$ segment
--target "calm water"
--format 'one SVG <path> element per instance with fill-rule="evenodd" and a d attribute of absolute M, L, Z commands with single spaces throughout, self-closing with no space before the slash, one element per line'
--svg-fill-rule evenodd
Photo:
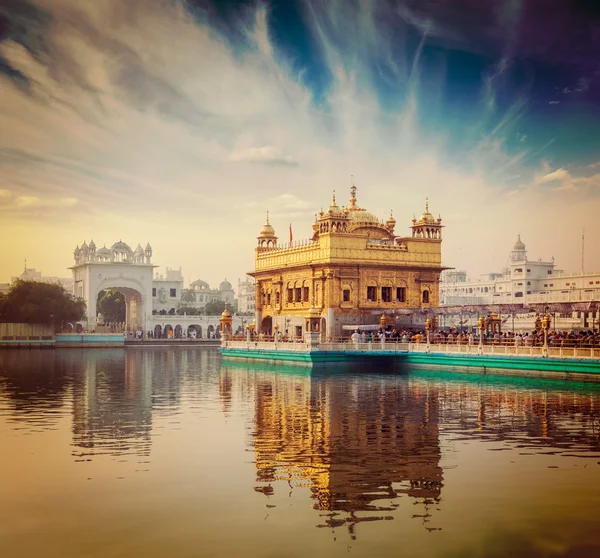
<path fill-rule="evenodd" d="M 571 557 L 600 556 L 600 385 L 411 370 L 403 376 L 346 371 L 312 374 L 299 370 L 223 364 L 216 349 L 176 349 L 0 351 L 0 556 L 5 557 L 191 557 L 208 556 L 281 557 L 310 556 Z"/>

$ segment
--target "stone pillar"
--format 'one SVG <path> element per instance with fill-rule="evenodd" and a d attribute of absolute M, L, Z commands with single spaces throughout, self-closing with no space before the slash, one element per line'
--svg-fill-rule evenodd
<path fill-rule="evenodd" d="M 327 308 L 326 313 L 326 341 L 330 340 L 333 342 L 334 333 L 335 329 L 335 317 L 333 308 Z"/>
<path fill-rule="evenodd" d="M 308 346 L 308 351 L 311 352 L 320 351 L 319 345 L 320 341 L 320 332 L 306 331 L 305 330 L 304 339 Z"/>

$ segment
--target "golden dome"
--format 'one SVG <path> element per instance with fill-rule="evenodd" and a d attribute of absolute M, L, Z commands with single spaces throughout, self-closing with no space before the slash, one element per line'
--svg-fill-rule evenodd
<path fill-rule="evenodd" d="M 394 226 L 396 224 L 396 220 L 393 217 L 392 212 L 390 212 L 390 215 L 386 222 L 386 225 L 390 226 Z"/>
<path fill-rule="evenodd" d="M 230 312 L 226 309 L 222 312 L 221 318 L 230 318 L 231 316 Z"/>
<path fill-rule="evenodd" d="M 362 223 L 367 223 L 380 224 L 377 217 L 371 213 L 363 209 L 356 210 L 349 210 L 349 217 L 353 222 Z"/>
<path fill-rule="evenodd" d="M 261 229 L 259 234 L 259 238 L 264 237 L 273 237 L 275 236 L 275 232 L 273 227 L 272 226 L 269 222 L 269 216 L 267 211 L 267 220 L 266 222 Z"/>
<path fill-rule="evenodd" d="M 419 221 L 420 222 L 426 224 L 435 224 L 435 219 L 433 215 L 429 212 L 428 201 L 427 197 L 426 200 L 426 206 L 425 210 L 421 215 Z"/>

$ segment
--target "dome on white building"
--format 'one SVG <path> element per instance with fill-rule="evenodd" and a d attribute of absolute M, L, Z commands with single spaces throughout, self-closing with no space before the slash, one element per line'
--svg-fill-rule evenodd
<path fill-rule="evenodd" d="M 197 280 L 191 283 L 190 282 L 190 287 L 196 290 L 210 290 L 209 284 L 206 282 L 202 280 Z"/>
<path fill-rule="evenodd" d="M 231 283 L 227 281 L 227 279 L 224 280 L 224 281 L 220 283 L 219 288 L 220 291 L 229 291 L 233 290 L 232 287 Z"/>

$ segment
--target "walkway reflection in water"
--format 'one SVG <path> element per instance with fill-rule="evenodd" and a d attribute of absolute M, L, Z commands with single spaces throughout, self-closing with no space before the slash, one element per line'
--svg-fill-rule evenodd
<path fill-rule="evenodd" d="M 144 556 L 177 555 L 176 548 L 186 548 L 182 555 L 194 555 L 199 543 L 210 554 L 226 556 L 248 550 L 250 556 L 265 556 L 264 541 L 267 536 L 276 555 L 293 546 L 301 556 L 318 548 L 317 555 L 344 554 L 350 549 L 371 556 L 377 539 L 377 555 L 396 555 L 399 535 L 404 549 L 410 556 L 493 556 L 491 549 L 516 556 L 584 556 L 600 553 L 600 539 L 590 527 L 600 502 L 600 384 L 414 370 L 401 375 L 345 370 L 323 371 L 224 363 L 215 349 L 173 349 L 0 351 L 0 445 L 10 457 L 0 462 L 0 536 L 13 550 L 24 544 L 49 556 L 82 555 L 64 529 L 72 524 L 84 534 L 100 527 L 98 537 L 124 545 L 139 539 Z M 88 545 L 86 556 L 110 556 L 100 546 Z M 327 546 L 345 537 L 349 548 Z M 148 532 L 161 533 L 166 543 L 162 546 Z M 51 514 L 43 511 L 47 501 L 53 506 Z M 49 546 L 35 543 L 50 536 Z M 230 536 L 239 530 L 245 538 Z M 548 555 L 547 548 L 562 548 Z"/>

